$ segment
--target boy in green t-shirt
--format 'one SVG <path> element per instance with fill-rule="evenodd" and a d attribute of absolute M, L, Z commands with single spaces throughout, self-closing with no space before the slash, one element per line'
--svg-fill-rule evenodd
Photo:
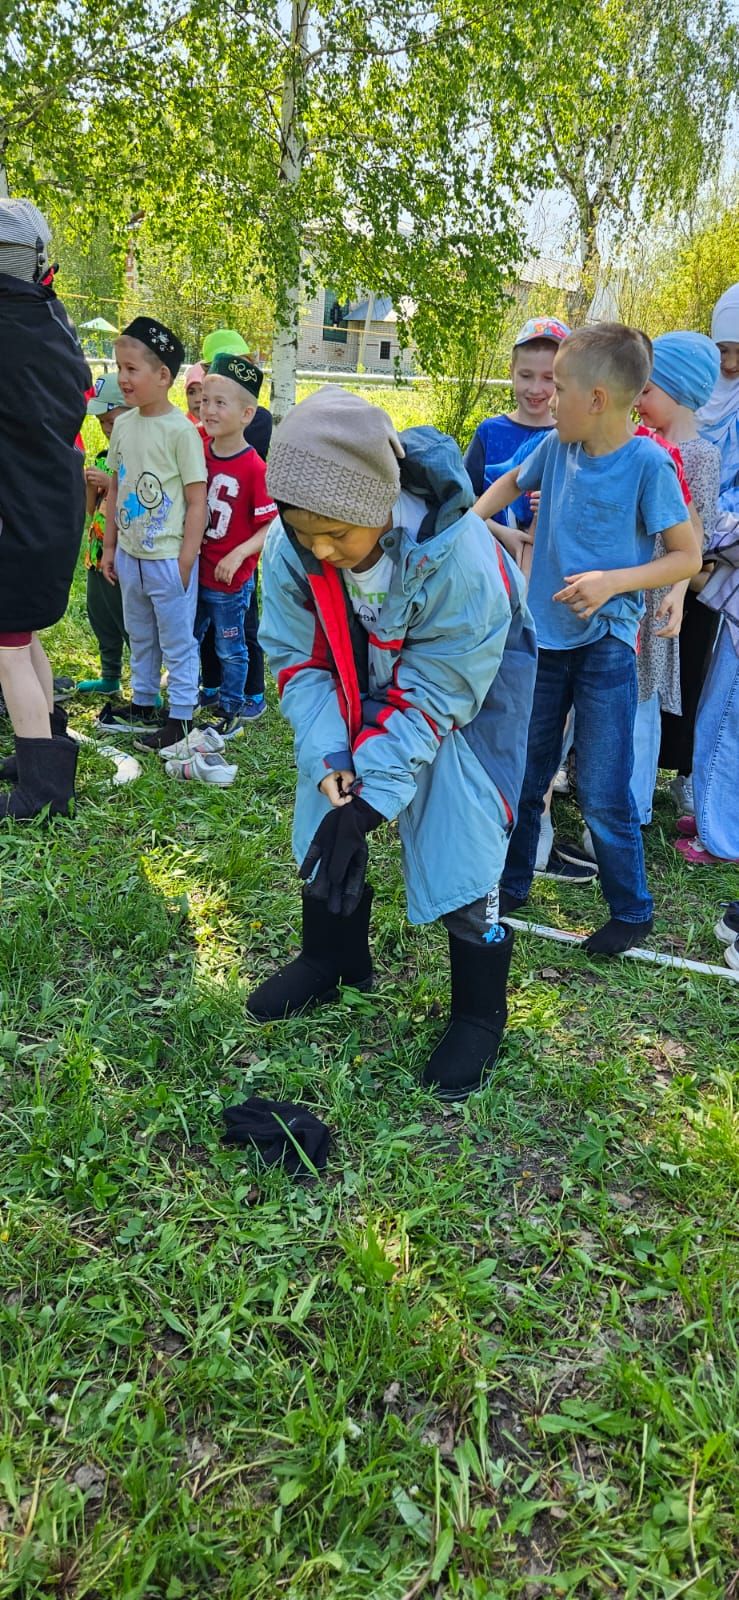
<path fill-rule="evenodd" d="M 99 645 L 101 665 L 101 677 L 79 681 L 78 692 L 116 694 L 120 689 L 123 646 L 129 644 L 124 622 L 120 587 L 109 584 L 102 573 L 102 562 L 107 494 L 111 479 L 107 448 L 97 452 L 93 466 L 86 469 L 86 514 L 83 558 L 87 573 L 87 618 Z M 116 374 L 108 373 L 97 380 L 94 394 L 88 402 L 87 413 L 97 418 L 106 439 L 110 440 L 114 423 L 127 409 Z"/>
<path fill-rule="evenodd" d="M 176 744 L 191 728 L 198 697 L 199 655 L 193 632 L 198 591 L 198 557 L 207 521 L 206 470 L 202 440 L 184 414 L 169 401 L 169 391 L 183 361 L 184 349 L 174 333 L 151 317 L 135 317 L 115 345 L 121 392 L 131 408 L 113 424 L 108 464 L 113 472 L 107 497 L 102 573 L 110 585 L 120 584 L 125 624 L 130 640 L 133 701 L 118 712 L 108 707 L 97 725 L 135 732 L 137 748 L 157 750 Z M 169 714 L 164 726 L 156 708 L 162 662 L 168 671 Z"/>

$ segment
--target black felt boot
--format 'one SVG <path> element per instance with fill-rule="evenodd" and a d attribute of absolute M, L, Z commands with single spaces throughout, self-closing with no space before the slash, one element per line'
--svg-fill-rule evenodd
<path fill-rule="evenodd" d="M 357 910 L 349 918 L 329 913 L 325 902 L 303 891 L 303 925 L 301 954 L 258 987 L 247 1000 L 247 1011 L 254 1021 L 265 1023 L 295 1015 L 336 997 L 339 982 L 364 991 L 372 987 L 372 964 L 368 939 L 373 890 L 367 885 Z"/>
<path fill-rule="evenodd" d="M 450 1023 L 428 1061 L 422 1076 L 424 1086 L 431 1089 L 443 1100 L 452 1101 L 462 1100 L 481 1087 L 483 1076 L 494 1065 L 507 1017 L 506 990 L 514 939 L 513 931 L 507 930 L 504 938 L 494 943 L 473 943 L 449 934 L 452 996 Z"/>
<path fill-rule="evenodd" d="M 61 705 L 55 704 L 49 718 L 52 737 L 68 737 L 66 732 L 68 723 L 67 711 Z M 18 777 L 18 768 L 16 755 L 14 754 L 0 762 L 0 780 L 15 782 Z"/>
<path fill-rule="evenodd" d="M 54 737 L 50 739 L 15 739 L 18 774 L 16 786 L 7 794 L 0 797 L 0 817 L 11 817 L 21 820 L 31 820 L 47 809 L 49 816 L 68 816 L 70 803 L 74 798 L 74 784 L 78 752 L 77 742 L 65 737 Z"/>

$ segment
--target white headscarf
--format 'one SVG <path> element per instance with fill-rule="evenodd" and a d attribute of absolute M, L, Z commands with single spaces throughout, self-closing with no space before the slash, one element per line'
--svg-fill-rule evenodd
<path fill-rule="evenodd" d="M 739 376 L 731 378 L 719 375 L 710 400 L 695 415 L 701 435 L 716 445 L 721 453 L 721 488 L 719 500 L 719 510 L 739 511 Z M 713 311 L 711 333 L 714 342 L 739 343 L 739 283 L 735 283 L 719 298 Z"/>

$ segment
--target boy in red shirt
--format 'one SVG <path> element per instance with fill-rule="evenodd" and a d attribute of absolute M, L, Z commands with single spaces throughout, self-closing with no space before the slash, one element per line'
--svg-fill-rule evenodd
<path fill-rule="evenodd" d="M 266 489 L 266 465 L 244 438 L 244 432 L 255 415 L 263 374 L 245 355 L 217 354 L 202 385 L 201 422 L 208 434 L 205 447 L 208 482 L 209 522 L 200 552 L 199 595 L 194 633 L 199 643 L 212 623 L 221 672 L 218 732 L 226 739 L 243 734 L 247 719 L 242 715 L 249 655 L 244 637 L 244 618 L 253 593 L 256 567 L 269 525 L 278 512 Z"/>

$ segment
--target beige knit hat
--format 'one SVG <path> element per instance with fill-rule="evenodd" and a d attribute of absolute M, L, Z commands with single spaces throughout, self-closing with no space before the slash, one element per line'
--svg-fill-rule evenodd
<path fill-rule="evenodd" d="M 387 412 L 339 386 L 327 385 L 297 405 L 275 429 L 268 456 L 267 483 L 270 496 L 279 503 L 364 527 L 382 527 L 387 522 L 400 491 L 399 461 L 404 455 L 403 448 Z"/>

